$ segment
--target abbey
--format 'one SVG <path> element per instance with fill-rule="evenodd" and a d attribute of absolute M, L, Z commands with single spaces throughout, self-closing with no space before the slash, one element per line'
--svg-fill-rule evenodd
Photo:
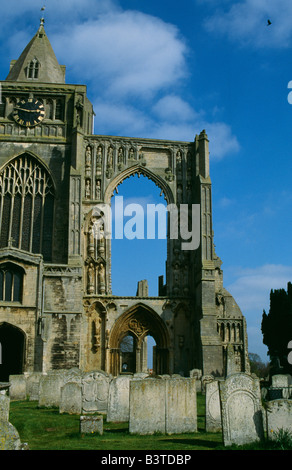
<path fill-rule="evenodd" d="M 155 341 L 153 370 L 158 374 L 181 374 L 187 377 L 194 368 L 205 374 L 225 375 L 229 353 L 233 358 L 236 371 L 248 371 L 249 367 L 245 319 L 234 299 L 223 286 L 222 262 L 215 252 L 213 240 L 211 193 L 209 165 L 208 139 L 204 129 L 190 142 L 93 135 L 93 107 L 88 98 L 85 85 L 66 84 L 64 66 L 59 64 L 46 34 L 42 18 L 39 29 L 18 59 L 11 62 L 9 74 L 2 84 L 2 102 L 0 106 L 0 381 L 6 381 L 11 374 L 77 367 L 84 371 L 99 370 L 115 375 L 127 372 L 140 372 L 146 369 L 147 337 L 151 335 Z M 149 297 L 146 282 L 139 282 L 136 297 L 117 297 L 111 288 L 111 238 L 94 236 L 102 214 L 96 212 L 97 204 L 109 204 L 116 187 L 133 174 L 145 175 L 160 187 L 168 204 L 177 206 L 181 204 L 200 205 L 200 244 L 195 250 L 181 250 L 181 239 L 167 238 L 166 279 L 159 278 L 160 289 L 158 297 Z M 131 351 L 125 352 L 123 342 L 126 337 L 132 337 Z"/>

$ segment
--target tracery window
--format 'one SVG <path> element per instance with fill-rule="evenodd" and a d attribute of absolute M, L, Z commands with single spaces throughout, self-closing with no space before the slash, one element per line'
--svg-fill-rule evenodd
<path fill-rule="evenodd" d="M 51 261 L 52 249 L 53 216 L 54 204 L 54 190 L 53 183 L 49 174 L 42 164 L 29 154 L 23 154 L 10 162 L 0 174 L 0 248 L 11 246 L 30 252 L 35 253 L 42 254 L 45 261 Z"/>
<path fill-rule="evenodd" d="M 27 78 L 34 79 L 38 79 L 39 77 L 39 71 L 40 65 L 37 59 L 35 58 L 32 60 L 31 60 L 28 66 L 27 73 Z"/>
<path fill-rule="evenodd" d="M 0 301 L 12 302 L 21 302 L 22 298 L 23 276 L 23 269 L 17 266 L 10 263 L 0 265 Z"/>

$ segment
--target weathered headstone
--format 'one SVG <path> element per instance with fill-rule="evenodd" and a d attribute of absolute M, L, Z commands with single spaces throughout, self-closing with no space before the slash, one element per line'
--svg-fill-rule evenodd
<path fill-rule="evenodd" d="M 197 407 L 196 384 L 196 378 L 172 378 L 166 380 L 165 387 L 165 395 L 166 417 L 165 432 L 168 434 L 176 433 L 197 432 Z"/>
<path fill-rule="evenodd" d="M 109 393 L 107 415 L 107 422 L 125 422 L 129 421 L 129 404 L 130 384 L 131 376 L 122 376 L 124 375 L 113 378 L 109 386 Z"/>
<path fill-rule="evenodd" d="M 141 380 L 131 380 L 130 385 L 130 408 L 129 429 L 130 433 L 145 434 L 151 434 L 158 432 L 170 434 L 174 433 L 197 432 L 197 417 L 196 388 L 195 379 L 183 378 L 172 378 L 166 376 L 163 378 L 149 378 Z"/>
<path fill-rule="evenodd" d="M 82 407 L 83 413 L 107 412 L 108 400 L 110 377 L 105 373 L 101 371 L 93 371 L 84 375 L 82 381 Z"/>
<path fill-rule="evenodd" d="M 222 425 L 224 446 L 228 446 L 234 444 L 240 445 L 261 440 L 264 438 L 263 420 L 261 403 L 261 399 L 259 383 L 259 379 L 253 376 L 243 373 L 237 373 L 228 376 L 225 381 L 219 382 L 220 399 L 222 416 Z"/>
<path fill-rule="evenodd" d="M 147 378 L 149 379 L 134 380 L 130 382 L 130 403 L 129 426 L 129 432 L 139 434 L 153 434 L 157 432 L 165 433 L 165 382 L 163 379 L 155 378 Z"/>
<path fill-rule="evenodd" d="M 275 398 L 284 398 L 288 399 L 290 395 L 291 382 L 291 375 L 287 374 L 278 374 L 272 376 L 272 385 L 271 383 L 272 389 L 270 390 L 270 396 L 272 396 L 271 391 L 274 391 L 274 394 Z"/>
<path fill-rule="evenodd" d="M 75 414 L 80 415 L 82 411 L 82 385 L 75 382 L 67 382 L 61 389 L 61 398 L 60 402 L 59 411 L 61 413 Z"/>
<path fill-rule="evenodd" d="M 58 370 L 56 371 L 48 371 L 47 375 L 43 375 L 40 379 L 39 388 L 39 406 L 50 407 L 59 407 L 60 403 L 61 395 L 61 388 L 64 383 L 64 379 L 63 370 Z"/>
<path fill-rule="evenodd" d="M 10 398 L 6 395 L 0 394 L 0 422 L 1 420 L 5 421 L 9 421 L 10 402 Z"/>
<path fill-rule="evenodd" d="M 24 375 L 10 375 L 9 377 L 9 381 L 11 385 L 9 391 L 9 395 L 11 400 L 25 400 L 27 396 L 26 391 L 26 376 Z"/>
<path fill-rule="evenodd" d="M 221 410 L 218 381 L 216 380 L 207 383 L 206 386 L 205 405 L 206 403 L 205 412 L 205 426 L 206 432 L 218 432 L 222 430 L 221 415 Z"/>
<path fill-rule="evenodd" d="M 81 417 L 80 415 L 80 433 L 83 434 L 88 434 L 97 433 L 101 435 L 103 434 L 103 418 L 101 415 L 91 416 L 86 415 L 86 416 L 82 415 Z"/>
<path fill-rule="evenodd" d="M 12 451 L 17 450 L 21 450 L 22 446 L 18 432 L 14 426 L 9 422 L 5 420 L 0 420 L 0 450 L 8 450 Z"/>
<path fill-rule="evenodd" d="M 26 379 L 26 394 L 30 401 L 38 401 L 39 399 L 39 386 L 41 377 L 44 375 L 42 372 L 35 372 L 29 374 Z"/>
<path fill-rule="evenodd" d="M 277 434 L 281 429 L 292 433 L 292 400 L 277 400 L 266 402 L 266 412 L 267 434 L 268 438 L 273 440 L 277 438 Z"/>

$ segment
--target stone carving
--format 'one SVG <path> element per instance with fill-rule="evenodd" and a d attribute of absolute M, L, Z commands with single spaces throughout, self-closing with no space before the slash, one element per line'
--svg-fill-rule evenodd
<path fill-rule="evenodd" d="M 110 379 L 109 376 L 101 371 L 93 371 L 84 375 L 82 382 L 82 407 L 83 413 L 93 413 L 99 411 L 107 411 L 108 397 Z"/>
<path fill-rule="evenodd" d="M 85 189 L 85 197 L 86 199 L 90 199 L 91 197 L 91 183 L 89 179 L 86 180 Z"/>
<path fill-rule="evenodd" d="M 96 180 L 95 198 L 96 200 L 100 200 L 101 198 L 101 182 L 98 178 L 98 180 Z"/>
<path fill-rule="evenodd" d="M 87 146 L 85 154 L 85 173 L 87 177 L 90 177 L 91 175 L 92 156 L 92 151 L 90 146 Z"/>
<path fill-rule="evenodd" d="M 93 263 L 90 263 L 88 267 L 88 281 L 87 290 L 88 294 L 93 294 L 95 290 L 95 268 Z"/>

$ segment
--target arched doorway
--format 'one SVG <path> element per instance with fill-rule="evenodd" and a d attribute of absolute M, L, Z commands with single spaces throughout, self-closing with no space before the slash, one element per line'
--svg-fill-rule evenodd
<path fill-rule="evenodd" d="M 23 374 L 24 353 L 25 347 L 25 336 L 23 332 L 16 327 L 7 323 L 0 324 L 0 382 L 7 382 L 9 379 L 9 375 Z"/>
<path fill-rule="evenodd" d="M 150 335 L 154 340 L 156 344 L 155 349 L 155 356 L 153 359 L 153 372 L 157 374 L 165 374 L 169 373 L 169 335 L 165 324 L 156 312 L 145 304 L 139 303 L 120 316 L 114 325 L 110 335 L 109 344 L 109 351 L 110 357 L 109 372 L 115 375 L 125 372 L 147 372 L 147 339 Z"/>

